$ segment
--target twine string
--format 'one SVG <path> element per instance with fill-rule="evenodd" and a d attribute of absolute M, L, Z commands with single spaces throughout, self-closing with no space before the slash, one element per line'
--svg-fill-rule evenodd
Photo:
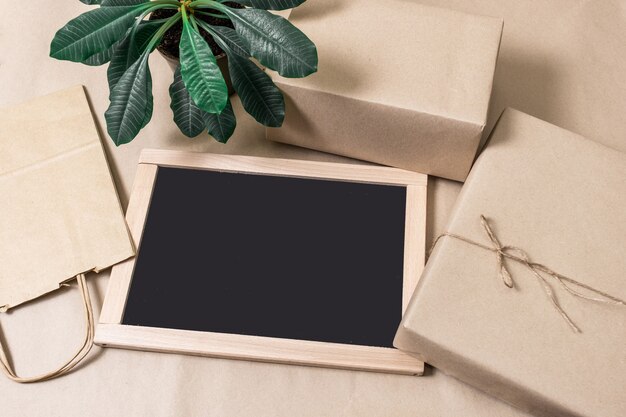
<path fill-rule="evenodd" d="M 567 323 L 574 332 L 578 333 L 582 332 L 561 306 L 546 276 L 553 278 L 563 289 L 573 296 L 579 298 L 590 301 L 607 304 L 626 306 L 626 301 L 616 297 L 571 278 L 558 273 L 543 264 L 532 262 L 528 254 L 519 247 L 501 244 L 485 216 L 480 215 L 481 224 L 492 246 L 475 241 L 464 236 L 451 233 L 443 233 L 436 238 L 431 248 L 430 253 L 442 237 L 448 237 L 496 253 L 500 279 L 509 288 L 513 288 L 515 284 L 512 276 L 506 265 L 506 260 L 510 260 L 523 265 L 535 276 L 540 283 L 546 295 L 555 309 Z M 584 289 L 596 296 L 587 295 L 580 292 L 574 288 Z"/>
<path fill-rule="evenodd" d="M 95 330 L 93 309 L 91 300 L 84 274 L 80 274 L 76 277 L 84 306 L 87 325 L 86 335 L 82 345 L 72 358 L 57 369 L 53 371 L 34 377 L 21 377 L 17 375 L 7 356 L 5 349 L 0 340 L 0 368 L 7 377 L 12 380 L 19 383 L 32 383 L 44 381 L 59 377 L 68 373 L 85 358 L 93 346 Z"/>

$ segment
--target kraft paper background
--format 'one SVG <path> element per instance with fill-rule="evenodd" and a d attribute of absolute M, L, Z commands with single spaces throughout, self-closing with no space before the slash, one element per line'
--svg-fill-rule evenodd
<path fill-rule="evenodd" d="M 132 415 L 169 416 L 393 416 L 418 416 L 519 417 L 527 415 L 435 370 L 420 378 L 307 368 L 94 348 L 93 355 L 70 376 L 38 385 L 20 386 L 0 377 L 0 408 L 6 417 L 68 417 Z M 476 0 L 422 0 L 425 4 L 446 6 L 465 11 L 503 17 L 505 24 L 487 133 L 504 107 L 509 105 L 620 150 L 626 151 L 626 124 L 622 121 L 626 104 L 626 47 L 622 36 L 626 31 L 626 6 L 622 0 Z M 16 12 L 0 14 L 0 106 L 8 105 L 80 83 L 85 85 L 102 129 L 108 101 L 105 66 L 94 68 L 48 59 L 49 43 L 56 30 L 88 7 L 75 0 L 21 3 Z M 167 89 L 173 75 L 165 60 L 155 54 L 151 59 L 155 108 L 153 120 L 132 144 L 116 149 L 109 140 L 104 140 L 122 203 L 126 205 L 141 148 L 150 147 L 329 160 L 338 158 L 265 141 L 263 128 L 244 115 L 237 99 L 234 104 L 238 117 L 237 132 L 226 147 L 202 137 L 191 140 L 182 136 L 172 122 Z M 83 337 L 83 318 L 73 290 L 60 292 L 0 318 L 2 330 L 9 337 L 18 372 L 38 373 L 63 360 Z M 429 184 L 429 238 L 442 231 L 461 184 L 436 179 Z M 89 278 L 99 306 L 108 281 L 106 272 Z"/>

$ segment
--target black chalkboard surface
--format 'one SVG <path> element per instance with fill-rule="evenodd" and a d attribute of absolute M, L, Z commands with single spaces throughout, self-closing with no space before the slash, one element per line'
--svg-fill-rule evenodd
<path fill-rule="evenodd" d="M 415 375 L 422 375 L 425 363 L 392 347 L 392 340 L 424 266 L 427 176 L 389 167 L 162 150 L 143 150 L 125 216 L 138 255 L 113 267 L 94 340 L 100 346 L 234 359 Z"/>
<path fill-rule="evenodd" d="M 390 347 L 402 314 L 403 268 L 405 232 L 406 188 L 402 186 L 177 168 L 159 167 L 138 253 L 122 321 L 124 325 L 142 326 L 373 346 Z"/>

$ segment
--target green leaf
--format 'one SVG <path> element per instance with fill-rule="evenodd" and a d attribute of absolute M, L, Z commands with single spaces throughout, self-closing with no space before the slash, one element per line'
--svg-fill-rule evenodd
<path fill-rule="evenodd" d="M 133 140 L 139 132 L 151 119 L 153 107 L 152 86 L 151 76 L 148 65 L 148 58 L 150 51 L 145 51 L 137 61 L 129 67 L 112 90 L 110 96 L 110 105 L 105 114 L 105 118 L 107 125 L 107 130 L 112 139 L 117 146 L 127 143 Z"/>
<path fill-rule="evenodd" d="M 194 137 L 200 134 L 204 130 L 208 128 L 210 134 L 217 140 L 225 144 L 233 133 L 236 127 L 236 118 L 229 100 L 221 114 L 212 114 L 204 111 L 195 105 L 186 88 L 182 79 L 179 65 L 174 74 L 174 81 L 170 87 L 171 106 L 174 116 L 174 120 L 182 133 L 189 137 Z"/>
<path fill-rule="evenodd" d="M 202 37 L 191 25 L 187 20 L 183 20 L 183 28 L 179 47 L 180 55 L 181 74 L 185 85 L 194 102 L 203 110 L 210 113 L 219 114 L 225 107 L 228 100 L 228 93 L 226 84 L 211 49 Z"/>
<path fill-rule="evenodd" d="M 153 36 L 156 32 L 163 24 L 163 22 L 144 21 L 139 24 L 134 36 L 134 41 L 131 45 L 131 38 L 130 31 L 119 43 L 112 55 L 110 64 L 107 71 L 107 75 L 110 91 L 114 88 L 120 78 L 131 65 L 137 61 Z"/>
<path fill-rule="evenodd" d="M 99 52 L 91 56 L 81 63 L 91 66 L 97 66 L 102 65 L 110 61 L 114 51 L 120 42 L 114 43 L 111 47 L 101 52 Z"/>
<path fill-rule="evenodd" d="M 205 116 L 205 112 L 198 107 L 196 105 L 191 98 L 184 84 L 180 71 L 180 64 L 174 74 L 174 80 L 169 89 L 169 93 L 171 98 L 171 102 L 170 106 L 173 112 L 175 122 L 183 134 L 189 137 L 195 137 L 201 133 L 206 129 Z"/>
<path fill-rule="evenodd" d="M 285 111 L 284 99 L 282 94 L 272 81 L 270 77 L 255 64 L 247 58 L 241 57 L 232 53 L 228 58 L 229 62 L 229 71 L 234 88 L 237 92 L 241 100 L 244 109 L 260 123 L 266 126 L 273 127 L 280 127 L 284 121 Z"/>
<path fill-rule="evenodd" d="M 237 33 L 236 31 L 228 27 L 222 26 L 209 26 L 209 29 L 214 32 L 217 33 L 218 37 L 213 37 L 216 38 L 216 42 L 222 41 L 231 50 L 235 53 L 242 56 L 247 58 L 247 57 L 251 56 L 248 46 L 246 44 Z M 205 29 L 207 25 L 200 21 L 197 22 Z"/>
<path fill-rule="evenodd" d="M 147 47 L 151 39 L 155 35 L 159 28 L 163 26 L 166 23 L 162 21 L 152 21 L 148 20 L 140 23 L 135 34 L 135 38 L 134 39 L 137 50 L 141 52 Z"/>
<path fill-rule="evenodd" d="M 92 56 L 109 48 L 123 36 L 139 14 L 143 11 L 146 7 L 130 6 L 126 7 L 113 7 L 99 8 L 85 13 L 72 20 L 57 32 L 51 43 L 50 56 L 57 59 L 81 62 Z"/>
<path fill-rule="evenodd" d="M 209 134 L 215 138 L 218 141 L 222 143 L 226 143 L 233 133 L 236 127 L 236 119 L 229 99 L 224 109 L 220 114 L 215 114 L 204 112 L 206 126 L 207 126 Z"/>
<path fill-rule="evenodd" d="M 131 6 L 149 2 L 151 0 L 101 0 L 101 4 L 100 2 L 101 7 L 108 7 L 127 6 Z"/>
<path fill-rule="evenodd" d="M 272 10 L 283 10 L 296 7 L 303 3 L 306 0 L 237 0 L 237 3 L 259 9 Z"/>
<path fill-rule="evenodd" d="M 302 32 L 285 19 L 264 10 L 252 9 L 238 9 L 224 8 L 225 12 L 230 16 L 237 32 L 249 47 L 252 56 L 256 58 L 264 65 L 271 69 L 275 70 L 282 76 L 295 78 L 304 77 L 317 71 L 318 60 L 316 47 Z"/>
<path fill-rule="evenodd" d="M 95 5 L 100 4 L 100 1 L 102 0 L 79 0 L 83 3 L 89 5 Z"/>
<path fill-rule="evenodd" d="M 136 31 L 134 41 L 137 47 L 132 50 L 137 52 L 133 62 L 137 59 L 140 51 L 144 49 L 151 38 L 163 23 L 156 21 L 142 21 L 139 25 Z M 108 49 L 91 56 L 86 60 L 81 63 L 93 66 L 103 65 L 111 60 L 115 51 L 123 41 L 123 39 L 114 44 Z M 119 72 L 119 77 L 123 73 L 132 62 L 131 62 Z M 126 33 L 125 37 L 129 35 L 131 28 Z"/>

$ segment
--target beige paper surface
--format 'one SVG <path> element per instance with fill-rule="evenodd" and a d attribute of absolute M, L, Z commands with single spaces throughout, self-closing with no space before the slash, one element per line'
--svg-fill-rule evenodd
<path fill-rule="evenodd" d="M 200 416 L 212 417 L 355 416 L 518 417 L 530 415 L 484 394 L 433 368 L 426 377 L 415 378 L 128 351 L 96 348 L 94 358 L 70 376 L 25 388 L 0 377 L 0 402 L 3 417 L 98 417 L 148 415 L 156 417 Z M 569 0 L 419 0 L 423 3 L 506 19 L 487 126 L 493 125 L 505 106 L 513 106 L 602 143 L 626 151 L 626 125 L 622 119 L 626 104 L 626 46 L 619 34 L 626 32 L 623 0 L 592 0 L 581 2 Z M 105 67 L 91 67 L 48 59 L 49 42 L 56 30 L 79 13 L 91 9 L 78 1 L 63 1 L 41 14 L 41 2 L 20 3 L 20 12 L 38 30 L 23 30 L 25 21 L 8 12 L 0 15 L 0 106 L 5 106 L 79 83 L 85 84 L 101 131 L 105 132 L 103 114 L 109 104 Z M 237 131 L 225 147 L 204 136 L 191 140 L 181 135 L 172 120 L 167 89 L 173 78 L 166 61 L 156 54 L 150 58 L 155 107 L 152 121 L 131 144 L 116 148 L 106 136 L 102 137 L 122 201 L 126 203 L 142 148 L 151 147 L 346 162 L 341 158 L 264 140 L 264 129 L 247 116 L 236 98 L 233 103 L 238 120 Z M 84 335 L 84 320 L 74 287 L 36 301 L 7 315 L 0 315 L 2 330 L 9 336 L 14 362 L 24 373 L 33 374 L 50 368 L 50 363 L 63 361 Z M 460 186 L 457 182 L 430 178 L 429 187 L 428 233 L 430 237 L 443 231 Z M 108 270 L 89 278 L 96 309 L 106 290 Z M 47 340 L 45 351 L 40 340 Z"/>
<path fill-rule="evenodd" d="M 133 248 L 99 138 L 83 88 L 78 86 L 0 111 L 0 231 L 0 306 L 11 308 L 59 288 L 60 284 L 75 277 L 79 273 L 104 269 L 133 255 Z"/>
<path fill-rule="evenodd" d="M 504 262 L 513 277 L 514 288 L 510 289 L 500 280 L 496 253 L 444 236 L 432 254 L 405 315 L 394 344 L 402 350 L 415 352 L 426 361 L 475 386 L 539 415 L 555 416 L 621 417 L 626 413 L 626 305 L 607 305 L 574 297 L 562 288 L 556 280 L 546 275 L 547 281 L 563 309 L 582 333 L 574 332 L 553 306 L 540 281 L 522 264 L 508 260 Z M 522 248 L 532 260 L 566 276 L 626 301 L 626 258 L 626 154 L 608 148 L 518 111 L 507 109 L 497 124 L 489 143 L 475 164 L 461 193 L 447 229 L 450 233 L 493 246 L 481 225 L 480 216 L 487 216 L 501 245 Z M 588 296 L 598 296 L 580 288 L 572 287 Z"/>
<path fill-rule="evenodd" d="M 464 180 L 474 159 L 487 118 L 495 67 L 502 30 L 502 19 L 472 15 L 445 9 L 429 7 L 401 0 L 385 1 L 384 6 L 373 0 L 318 0 L 308 2 L 292 11 L 289 20 L 310 37 L 319 50 L 319 72 L 302 79 L 287 79 L 274 74 L 274 79 L 286 97 L 286 117 L 282 128 L 267 129 L 269 139 L 457 180 Z"/>

